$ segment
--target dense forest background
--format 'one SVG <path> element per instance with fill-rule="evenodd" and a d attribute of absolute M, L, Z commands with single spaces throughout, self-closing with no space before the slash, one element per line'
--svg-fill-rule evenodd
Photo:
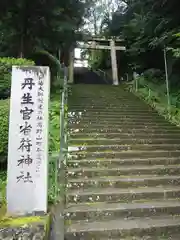
<path fill-rule="evenodd" d="M 164 54 L 163 50 L 166 49 L 168 61 L 168 71 L 169 77 L 173 86 L 179 84 L 179 77 L 180 73 L 179 66 L 180 62 L 179 58 L 180 54 L 179 48 L 180 44 L 179 36 L 180 28 L 179 2 L 176 0 L 172 1 L 168 0 L 115 0 L 111 1 L 107 0 L 88 0 L 84 1 L 78 0 L 73 1 L 71 0 L 64 1 L 54 0 L 53 1 L 47 0 L 34 0 L 30 1 L 24 0 L 9 0 L 0 2 L 0 57 L 20 57 L 29 58 L 38 63 L 46 63 L 47 59 L 41 52 L 45 50 L 58 57 L 59 51 L 63 49 L 63 57 L 69 59 L 68 50 L 75 45 L 77 40 L 81 40 L 84 33 L 86 34 L 106 37 L 113 36 L 121 38 L 124 40 L 123 44 L 128 48 L 125 53 L 121 52 L 117 52 L 120 78 L 127 73 L 135 70 L 139 73 L 152 74 L 160 80 L 163 79 L 164 69 Z M 106 69 L 110 68 L 110 56 L 109 52 L 102 52 L 98 51 L 96 65 L 101 68 Z"/>
<path fill-rule="evenodd" d="M 135 71 L 140 74 L 145 74 L 148 78 L 148 80 L 164 81 L 165 68 L 164 63 L 164 49 L 167 55 L 168 71 L 171 87 L 175 87 L 179 86 L 180 68 L 179 69 L 180 63 L 180 42 L 179 38 L 180 26 L 180 16 L 178 12 L 179 4 L 177 0 L 172 1 L 168 0 L 125 0 L 123 1 L 116 1 L 115 10 L 110 14 L 106 13 L 101 23 L 98 34 L 102 36 L 113 36 L 121 38 L 124 40 L 124 44 L 127 48 L 126 53 L 117 52 L 119 71 L 120 77 L 125 76 L 127 72 Z M 102 52 L 97 54 L 97 58 L 96 67 L 103 68 L 110 68 L 109 52 Z M 105 27 L 102 27 L 103 23 Z"/>
<path fill-rule="evenodd" d="M 89 10 L 92 6 L 93 2 L 90 0 L 87 1 L 75 0 L 3 0 L 0 3 L 0 113 L 1 111 L 0 120 L 0 190 L 3 201 L 6 201 L 6 185 L 8 145 L 9 108 L 11 83 L 11 75 L 12 65 L 45 65 L 50 66 L 51 72 L 51 97 L 49 109 L 49 153 L 58 153 L 60 144 L 60 97 L 61 95 L 60 80 L 58 76 L 60 64 L 59 66 L 60 52 L 63 57 L 63 61 L 68 64 L 69 50 L 76 44 L 76 40 L 81 39 L 82 35 L 81 29 L 89 15 Z M 55 165 L 53 161 L 49 168 L 49 183 L 48 196 L 50 202 L 54 201 L 56 194 L 55 179 L 56 173 Z"/>

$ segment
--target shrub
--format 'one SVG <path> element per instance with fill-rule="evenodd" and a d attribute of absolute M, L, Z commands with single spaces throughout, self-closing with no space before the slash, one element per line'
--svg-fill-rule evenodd
<path fill-rule="evenodd" d="M 11 74 L 12 66 L 15 65 L 19 66 L 24 65 L 34 65 L 34 62 L 26 59 L 20 59 L 22 58 L 17 59 L 13 58 L 0 58 L 0 98 L 3 99 L 8 98 L 10 95 L 11 81 Z M 2 163 L 6 164 L 7 155 L 8 149 L 8 138 L 9 118 L 9 99 L 5 99 L 7 100 L 0 100 L 0 150 L 0 162 L 2 167 Z"/>
<path fill-rule="evenodd" d="M 49 150 L 51 153 L 54 152 L 58 152 L 60 147 L 60 101 L 56 100 L 57 99 L 52 99 L 50 105 L 50 109 L 49 113 L 50 113 L 49 118 L 50 122 L 49 127 L 50 127 L 49 130 L 50 135 L 49 136 Z"/>
<path fill-rule="evenodd" d="M 160 69 L 156 69 L 152 68 L 153 69 L 149 69 L 144 72 L 144 78 L 148 81 L 156 83 L 164 81 L 164 74 Z"/>
<path fill-rule="evenodd" d="M 8 148 L 8 134 L 9 120 L 8 122 L 9 116 L 9 100 L 1 100 L 0 103 L 0 136 L 0 161 L 1 165 L 3 161 L 3 163 L 6 163 Z"/>
<path fill-rule="evenodd" d="M 0 58 L 0 98 L 3 99 L 8 98 L 10 96 L 11 80 L 11 74 L 12 66 L 15 65 L 19 66 L 26 65 L 34 65 L 34 62 L 26 59 L 18 58 L 19 59 L 13 58 Z"/>

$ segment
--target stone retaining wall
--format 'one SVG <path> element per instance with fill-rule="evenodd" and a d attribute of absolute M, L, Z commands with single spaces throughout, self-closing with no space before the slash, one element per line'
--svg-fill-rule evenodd
<path fill-rule="evenodd" d="M 27 217 L 9 218 L 7 217 L 1 218 L 0 223 L 0 240 L 47 240 L 49 236 L 50 226 L 50 215 L 45 215 L 47 216 L 33 216 Z"/>

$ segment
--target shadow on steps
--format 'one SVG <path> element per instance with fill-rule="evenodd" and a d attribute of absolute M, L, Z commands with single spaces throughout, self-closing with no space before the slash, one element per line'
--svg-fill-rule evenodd
<path fill-rule="evenodd" d="M 74 71 L 74 83 L 77 84 L 83 84 L 81 83 L 86 84 L 107 84 L 105 80 L 97 74 L 91 70 L 90 70 L 87 68 L 82 67 L 80 68 L 75 68 Z"/>

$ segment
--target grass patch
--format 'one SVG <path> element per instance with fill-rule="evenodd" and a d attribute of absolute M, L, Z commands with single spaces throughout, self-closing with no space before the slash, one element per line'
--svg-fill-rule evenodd
<path fill-rule="evenodd" d="M 41 223 L 46 224 L 48 216 L 42 216 L 44 217 L 36 216 L 32 216 L 28 217 L 19 217 L 17 218 L 5 217 L 0 220 L 0 226 L 3 227 L 7 227 L 11 226 L 12 228 L 12 226 L 16 227 L 21 226 L 26 224 Z"/>
<path fill-rule="evenodd" d="M 4 205 L 6 201 L 6 186 L 7 176 L 7 172 L 5 171 L 1 171 L 0 174 L 0 186 L 1 200 L 1 204 Z"/>
<path fill-rule="evenodd" d="M 170 96 L 170 100 L 171 104 L 169 109 L 168 106 L 167 102 L 166 90 L 165 85 L 159 85 L 151 82 L 147 82 L 144 78 L 140 77 L 137 81 L 138 81 L 138 91 L 136 92 L 135 90 L 134 83 L 130 85 L 129 83 L 125 88 L 132 92 L 137 96 L 144 100 L 146 102 L 160 114 L 158 115 L 164 116 L 166 120 L 178 126 L 180 126 L 180 108 L 179 93 L 176 89 L 172 89 Z"/>

